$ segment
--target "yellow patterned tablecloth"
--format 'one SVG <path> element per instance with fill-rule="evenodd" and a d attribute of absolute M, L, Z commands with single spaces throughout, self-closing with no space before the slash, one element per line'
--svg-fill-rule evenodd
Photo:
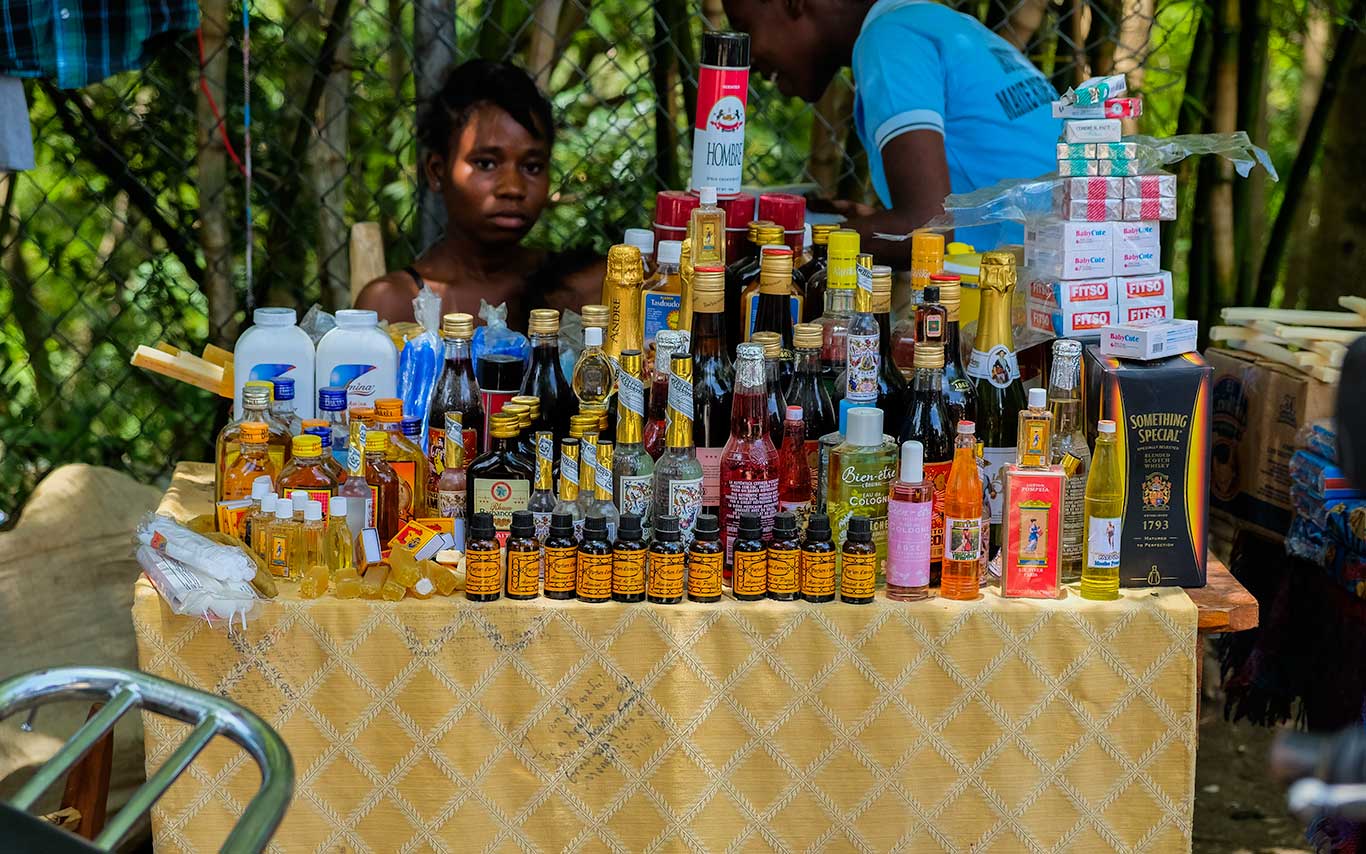
<path fill-rule="evenodd" d="M 260 714 L 285 737 L 296 764 L 296 794 L 274 846 L 287 851 L 820 850 L 1184 851 L 1190 847 L 1196 728 L 1196 609 L 1182 590 L 1130 591 L 1114 603 L 1004 600 L 991 592 L 975 603 L 878 601 L 869 606 L 776 603 L 661 606 L 505 601 L 477 606 L 458 598 L 397 603 L 296 599 L 291 588 L 235 635 L 171 614 L 144 579 L 138 583 L 133 613 L 143 670 L 232 698 Z M 255 767 L 233 748 L 215 746 L 171 789 L 153 816 L 158 851 L 215 851 L 257 784 Z M 184 735 L 179 725 L 146 718 L 148 769 L 160 765 Z M 182 512 L 199 502 L 184 469 L 163 508 Z"/>

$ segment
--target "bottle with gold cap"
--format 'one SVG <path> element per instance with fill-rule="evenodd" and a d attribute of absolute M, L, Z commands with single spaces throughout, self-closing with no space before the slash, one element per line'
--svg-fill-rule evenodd
<path fill-rule="evenodd" d="M 355 537 L 359 537 L 362 529 L 375 526 L 374 495 L 366 478 L 365 449 L 368 438 L 368 429 L 360 420 L 353 420 L 349 426 L 349 440 L 347 450 L 346 478 L 341 481 L 337 494 L 347 499 L 347 524 Z"/>
<path fill-rule="evenodd" d="M 528 501 L 527 510 L 531 512 L 537 540 L 542 543 L 549 537 L 551 517 L 556 505 L 556 497 L 553 490 L 554 439 L 552 434 L 548 429 L 534 432 L 535 458 L 535 478 L 531 495 Z"/>
<path fill-rule="evenodd" d="M 399 508 L 400 519 L 403 523 L 416 516 L 424 515 L 427 507 L 428 463 L 426 455 L 418 445 L 402 434 L 401 425 L 403 417 L 401 400 L 397 398 L 378 398 L 375 402 L 375 415 L 376 429 L 390 434 L 385 456 L 386 460 L 400 479 Z"/>
<path fill-rule="evenodd" d="M 641 517 L 641 526 L 647 540 L 651 537 L 654 499 L 653 486 L 654 461 L 646 451 L 643 442 L 645 407 L 645 388 L 643 378 L 643 354 L 638 350 L 623 351 L 619 362 L 616 435 L 617 447 L 612 466 L 612 488 L 620 514 L 635 514 Z"/>
<path fill-rule="evenodd" d="M 839 227 L 833 223 L 820 223 L 810 225 L 812 238 L 811 257 L 794 272 L 794 280 L 803 283 L 803 301 L 801 322 L 806 323 L 814 322 L 823 311 L 828 269 L 828 237 Z"/>
<path fill-rule="evenodd" d="M 613 477 L 615 447 L 613 442 L 598 435 L 596 448 L 597 474 L 593 496 L 593 501 L 585 518 L 602 515 L 607 521 L 608 535 L 609 541 L 616 542 L 620 513 L 615 503 Z"/>
<path fill-rule="evenodd" d="M 531 427 L 531 413 L 529 407 L 524 404 L 509 402 L 505 404 L 499 412 L 513 416 L 517 419 L 518 431 L 513 443 L 513 449 L 528 465 L 534 468 L 534 451 Z"/>
<path fill-rule="evenodd" d="M 591 429 L 576 438 L 580 439 L 579 491 L 577 500 L 578 518 L 585 520 L 591 516 L 608 517 L 601 510 L 598 500 L 598 484 L 600 479 L 606 479 L 610 484 L 611 474 L 610 469 L 603 471 L 600 466 L 599 443 L 599 435 Z M 584 426 L 576 424 L 571 429 Z M 610 540 L 614 531 L 614 527 L 608 538 Z"/>
<path fill-rule="evenodd" d="M 572 375 L 571 386 L 579 404 L 580 412 L 592 411 L 596 413 L 606 411 L 616 390 L 616 371 L 614 363 L 603 350 L 603 333 L 600 327 L 588 324 L 585 313 L 584 346 L 578 357 Z"/>
<path fill-rule="evenodd" d="M 641 292 L 644 283 L 643 264 L 640 250 L 635 246 L 619 244 L 609 248 L 606 273 L 602 288 L 602 303 L 608 306 L 609 319 L 603 347 L 604 351 L 614 362 L 618 361 L 622 352 L 629 349 L 639 349 L 643 346 L 640 326 Z"/>
<path fill-rule="evenodd" d="M 931 585 L 937 585 L 943 557 L 943 507 L 949 474 L 953 463 L 956 424 L 952 423 L 943 394 L 943 367 L 945 363 L 943 344 L 920 342 L 915 347 L 915 371 L 908 416 L 900 432 L 900 442 L 919 441 L 923 450 L 922 480 L 933 489 L 929 546 Z"/>
<path fill-rule="evenodd" d="M 216 467 L 216 500 L 225 500 L 223 495 L 224 475 L 238 456 L 241 442 L 240 431 L 243 424 L 250 421 L 267 424 L 267 444 L 268 454 L 276 470 L 282 467 L 289 456 L 291 437 L 286 427 L 275 419 L 269 412 L 272 392 L 271 382 L 265 381 L 247 381 L 242 389 L 243 413 L 242 418 L 231 421 L 220 430 L 216 439 L 215 457 Z"/>
<path fill-rule="evenodd" d="M 681 245 L 679 241 L 666 240 L 659 243 L 657 251 L 657 267 L 654 275 L 647 279 L 642 289 L 641 327 L 644 350 L 648 359 L 660 331 L 679 330 L 682 287 L 680 269 Z"/>
<path fill-rule="evenodd" d="M 990 498 L 990 540 L 993 551 L 1001 546 L 1002 501 L 1004 497 L 1003 466 L 1015 462 L 1019 412 L 1026 404 L 1014 344 L 1010 317 L 1011 297 L 1017 283 L 1016 257 L 1010 251 L 990 251 L 981 256 L 979 279 L 982 305 L 973 351 L 966 372 L 974 381 L 977 413 L 976 426 L 977 436 L 983 447 L 985 488 Z"/>
<path fill-rule="evenodd" d="M 610 320 L 610 309 L 605 304 L 586 304 L 581 308 L 582 327 L 596 327 L 602 329 L 605 337 Z"/>
<path fill-rule="evenodd" d="M 540 415 L 540 399 L 530 395 L 516 395 L 508 402 L 527 407 L 529 414 L 529 422 L 524 424 L 524 437 L 529 458 L 533 458 L 535 445 L 534 433 L 543 430 L 549 430 L 553 432 L 552 428 L 544 424 Z"/>
<path fill-rule="evenodd" d="M 691 543 L 697 518 L 703 506 L 703 470 L 693 445 L 693 358 L 687 351 L 679 351 L 671 355 L 667 396 L 665 448 L 654 467 L 654 492 L 657 515 L 678 517 L 683 542 Z"/>
<path fill-rule="evenodd" d="M 686 332 L 692 328 L 692 300 L 695 269 L 692 259 L 690 239 L 686 238 L 680 244 L 679 278 L 681 286 L 679 316 L 677 328 Z"/>
<path fill-rule="evenodd" d="M 818 482 L 818 444 L 820 437 L 835 431 L 838 425 L 836 410 L 821 381 L 821 327 L 814 323 L 802 323 L 794 327 L 794 372 L 784 394 L 787 406 L 798 406 L 802 409 L 806 436 L 806 458 L 811 471 L 811 482 L 814 487 Z"/>
<path fill-rule="evenodd" d="M 822 349 L 821 354 L 823 365 L 822 381 L 831 400 L 836 403 L 844 397 L 844 389 L 837 386 L 846 366 L 846 337 L 850 316 L 853 310 L 856 285 L 860 236 L 856 230 L 838 229 L 829 236 L 827 253 L 828 257 L 824 312 L 818 321 L 822 331 Z"/>
<path fill-rule="evenodd" d="M 531 359 L 520 389 L 521 395 L 537 397 L 540 402 L 540 411 L 534 422 L 536 430 L 550 430 L 557 435 L 567 435 L 569 419 L 577 407 L 572 388 L 564 376 L 560 358 L 559 337 L 560 313 L 552 308 L 531 309 L 528 329 L 531 340 Z"/>
<path fill-rule="evenodd" d="M 728 340 L 736 342 L 747 340 L 751 327 L 753 299 L 757 296 L 762 262 L 762 250 L 764 246 L 782 246 L 784 236 L 782 228 L 775 223 L 765 220 L 756 220 L 749 224 L 748 238 L 743 255 L 731 261 L 726 268 L 726 327 Z"/>
<path fill-rule="evenodd" d="M 558 496 L 552 514 L 553 523 L 553 515 L 566 514 L 570 517 L 576 539 L 581 538 L 582 530 L 582 517 L 578 507 L 580 460 L 580 439 L 571 436 L 561 440 L 559 469 Z"/>
<path fill-rule="evenodd" d="M 792 327 L 801 314 L 802 297 L 793 280 L 792 250 L 785 246 L 766 246 L 761 251 L 761 267 L 758 292 L 750 303 L 746 305 L 748 340 L 752 340 L 753 334 L 762 331 L 774 332 L 780 335 L 783 347 L 790 349 L 792 345 Z"/>
<path fill-rule="evenodd" d="M 921 228 L 914 231 L 911 238 L 911 278 L 914 304 L 919 305 L 923 300 L 924 291 L 930 282 L 930 276 L 941 273 L 943 269 L 944 247 L 944 235 Z"/>
<path fill-rule="evenodd" d="M 286 495 L 296 490 L 303 490 L 308 493 L 309 499 L 326 504 L 337 491 L 340 484 L 324 461 L 324 454 L 319 436 L 308 434 L 302 434 L 292 439 L 292 455 L 276 479 L 276 487 L 279 494 Z"/>
<path fill-rule="evenodd" d="M 958 274 L 942 273 L 933 277 L 933 283 L 939 287 L 940 301 L 946 312 L 944 343 L 945 351 L 944 380 L 944 395 L 954 427 L 961 420 L 976 420 L 976 399 L 972 378 L 968 376 L 964 365 L 960 343 L 959 310 L 961 302 L 961 283 Z"/>
<path fill-rule="evenodd" d="M 385 458 L 391 435 L 380 429 L 370 429 L 365 432 L 365 478 L 370 490 L 373 509 L 372 526 L 376 528 L 382 544 L 387 543 L 403 525 L 400 516 L 400 494 L 402 482 Z"/>
<path fill-rule="evenodd" d="M 269 438 L 269 428 L 264 422 L 250 421 L 241 424 L 238 432 L 239 444 L 238 455 L 228 466 L 222 479 L 223 500 L 230 501 L 250 498 L 255 479 L 264 475 L 276 482 L 276 470 L 269 456 L 268 444 Z"/>
<path fill-rule="evenodd" d="M 763 347 L 764 357 L 765 395 L 765 416 L 771 439 L 776 448 L 781 447 L 783 439 L 783 423 L 787 405 L 780 375 L 783 351 L 779 334 L 775 332 L 765 330 L 757 332 L 752 336 L 752 342 Z"/>
<path fill-rule="evenodd" d="M 854 305 L 845 334 L 845 380 L 835 397 L 849 400 L 854 406 L 880 406 L 886 415 L 887 409 L 879 405 L 881 368 L 878 324 L 873 315 L 873 267 L 871 254 L 860 254 L 857 259 Z"/>
<path fill-rule="evenodd" d="M 734 377 L 725 330 L 724 309 L 725 271 L 720 268 L 700 268 L 695 271 L 694 284 L 693 324 L 691 334 L 693 365 L 693 438 L 697 457 L 704 471 L 704 505 L 705 511 L 720 515 L 720 465 L 722 453 L 730 434 L 730 419 Z"/>
<path fill-rule="evenodd" d="M 526 510 L 530 499 L 535 473 L 531 466 L 514 448 L 520 429 L 520 421 L 516 415 L 501 411 L 490 418 L 490 431 L 492 442 L 488 451 L 482 454 L 471 463 L 466 472 L 469 494 L 467 507 L 471 513 L 490 512 L 501 540 L 505 540 L 511 525 L 512 513 L 517 510 Z"/>
<path fill-rule="evenodd" d="M 432 490 L 443 466 L 443 452 L 445 413 L 449 411 L 460 412 L 463 429 L 473 431 L 473 441 L 466 446 L 472 451 L 480 448 L 484 432 L 485 412 L 481 399 L 479 386 L 474 374 L 471 345 L 474 329 L 474 318 L 466 312 L 444 314 L 441 324 L 441 334 L 445 349 L 445 362 L 433 394 L 428 420 L 428 489 Z"/>

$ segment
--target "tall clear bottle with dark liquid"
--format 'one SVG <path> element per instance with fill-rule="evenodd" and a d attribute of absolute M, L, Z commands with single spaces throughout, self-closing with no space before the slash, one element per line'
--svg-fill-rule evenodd
<path fill-rule="evenodd" d="M 531 309 L 528 329 L 531 339 L 531 360 L 521 386 L 521 394 L 537 397 L 540 401 L 539 414 L 533 423 L 536 430 L 551 430 L 557 436 L 568 436 L 569 417 L 576 411 L 577 402 L 569 383 L 564 376 L 560 360 L 559 338 L 560 316 L 556 309 Z"/>
<path fill-rule="evenodd" d="M 723 450 L 730 434 L 730 418 L 734 374 L 725 335 L 724 304 L 725 274 L 722 268 L 698 268 L 694 275 L 693 320 L 691 339 L 693 362 L 693 437 L 697 458 L 703 469 L 703 510 L 720 516 L 720 464 Z"/>
<path fill-rule="evenodd" d="M 802 407 L 805 430 L 805 454 L 811 473 L 811 483 L 814 489 L 819 482 L 818 465 L 819 461 L 818 444 L 820 437 L 835 431 L 837 427 L 836 410 L 821 381 L 821 331 L 818 324 L 804 323 L 794 327 L 794 372 L 785 394 L 786 405 Z"/>
<path fill-rule="evenodd" d="M 977 406 L 976 434 L 983 447 L 985 489 L 990 501 L 990 543 L 993 552 L 1002 545 L 1001 526 L 1004 494 L 1003 465 L 1014 463 L 1017 452 L 1018 414 L 1026 403 L 1015 351 L 1010 317 L 1011 297 L 1017 282 L 1017 272 L 1014 254 L 1008 251 L 992 251 L 981 255 L 979 282 L 982 304 L 974 347 L 966 373 L 973 379 Z"/>
<path fill-rule="evenodd" d="M 820 223 L 811 225 L 812 239 L 812 257 L 794 273 L 794 278 L 804 284 L 804 297 L 801 322 L 808 323 L 815 321 L 824 309 L 824 298 L 826 287 L 828 248 L 828 238 L 839 227 L 832 223 Z"/>
<path fill-rule="evenodd" d="M 428 458 L 428 492 L 433 493 L 436 488 L 436 481 L 444 467 L 445 414 L 451 411 L 460 412 L 462 428 L 473 433 L 473 441 L 466 443 L 466 454 L 475 454 L 482 445 L 485 417 L 479 386 L 474 373 L 471 346 L 474 328 L 474 318 L 466 312 L 444 314 L 441 325 L 441 335 L 445 348 L 445 362 L 436 386 L 429 409 L 427 454 Z"/>

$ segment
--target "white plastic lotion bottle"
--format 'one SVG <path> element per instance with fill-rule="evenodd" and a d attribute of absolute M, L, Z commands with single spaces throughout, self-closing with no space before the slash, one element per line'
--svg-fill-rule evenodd
<path fill-rule="evenodd" d="M 240 335 L 235 347 L 233 360 L 234 416 L 240 419 L 242 415 L 242 388 L 247 381 L 289 378 L 295 381 L 295 409 L 301 418 L 313 418 L 315 403 L 315 350 L 309 335 L 297 326 L 295 309 L 278 307 L 263 307 L 253 311 L 253 325 Z"/>
<path fill-rule="evenodd" d="M 330 386 L 346 388 L 348 407 L 373 405 L 376 398 L 395 397 L 397 393 L 397 374 L 398 352 L 388 334 L 378 328 L 376 311 L 345 309 L 335 312 L 336 327 L 325 334 L 318 344 L 316 366 L 317 388 Z"/>

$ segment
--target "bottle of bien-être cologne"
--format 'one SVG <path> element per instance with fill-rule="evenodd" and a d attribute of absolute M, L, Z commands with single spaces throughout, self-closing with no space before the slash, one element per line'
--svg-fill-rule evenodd
<path fill-rule="evenodd" d="M 1061 541 L 1061 583 L 1070 583 L 1081 579 L 1084 555 L 1085 503 L 1086 487 L 1091 463 L 1091 453 L 1081 426 L 1081 407 L 1080 388 L 1082 344 L 1072 339 L 1058 339 L 1053 343 L 1052 366 L 1048 391 L 1048 404 L 1054 419 L 1050 462 L 1061 466 L 1065 475 Z"/>
<path fill-rule="evenodd" d="M 645 409 L 645 388 L 643 378 L 643 353 L 637 349 L 622 351 L 619 363 L 617 407 L 616 448 L 612 466 L 612 492 L 621 515 L 632 514 L 638 515 L 644 540 L 648 541 L 652 534 L 652 521 L 654 513 L 654 461 L 646 451 L 643 442 L 643 433 Z"/>
<path fill-rule="evenodd" d="M 869 519 L 877 556 L 876 570 L 879 578 L 884 574 L 887 551 L 887 504 L 890 487 L 897 474 L 897 444 L 883 436 L 883 411 L 872 407 L 848 408 L 845 440 L 831 451 L 827 481 L 829 485 L 828 513 L 837 544 L 843 547 L 850 517 L 856 513 Z"/>
<path fill-rule="evenodd" d="M 682 543 L 691 546 L 696 522 L 703 505 L 703 469 L 693 446 L 693 416 L 692 357 L 687 351 L 673 353 L 670 361 L 665 449 L 654 465 L 654 492 L 657 514 L 677 517 Z"/>

